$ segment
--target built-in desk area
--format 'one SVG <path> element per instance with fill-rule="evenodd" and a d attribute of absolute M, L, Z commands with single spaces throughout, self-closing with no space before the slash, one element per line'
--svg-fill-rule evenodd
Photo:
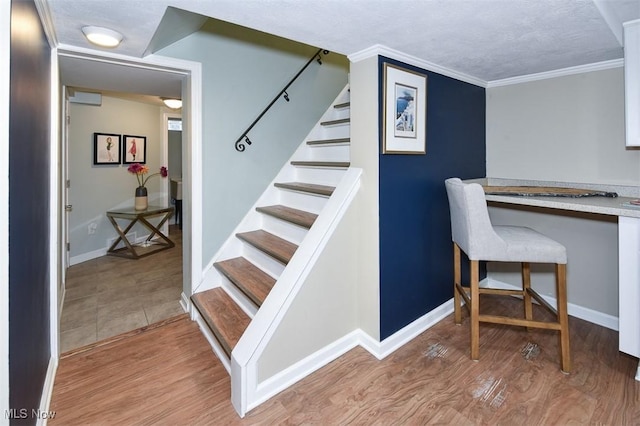
<path fill-rule="evenodd" d="M 618 193 L 618 198 L 600 196 L 572 198 L 573 197 L 539 196 L 486 195 L 487 201 L 507 206 L 512 205 L 531 206 L 552 209 L 618 216 L 618 261 L 619 273 L 618 277 L 619 295 L 619 350 L 640 359 L 640 207 L 627 206 L 629 202 L 640 197 L 640 186 L 624 186 L 535 181 L 507 179 L 484 178 L 466 180 L 465 182 L 475 182 L 485 186 L 534 186 L 575 188 Z M 640 381 L 640 362 L 635 379 Z"/>

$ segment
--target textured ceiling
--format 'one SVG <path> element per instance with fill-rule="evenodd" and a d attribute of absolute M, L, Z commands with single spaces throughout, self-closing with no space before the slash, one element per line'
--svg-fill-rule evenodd
<path fill-rule="evenodd" d="M 154 37 L 167 7 L 173 7 L 219 19 L 348 55 L 356 53 L 375 45 L 382 45 L 414 57 L 483 81 L 491 81 L 622 58 L 621 23 L 628 20 L 640 18 L 640 0 L 523 0 L 210 0 L 47 0 L 58 43 L 94 49 L 83 37 L 80 28 L 85 25 L 107 26 L 124 34 L 124 42 L 113 52 L 142 58 Z"/>

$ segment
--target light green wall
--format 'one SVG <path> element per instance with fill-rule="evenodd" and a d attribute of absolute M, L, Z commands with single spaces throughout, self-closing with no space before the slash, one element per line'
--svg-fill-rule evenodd
<path fill-rule="evenodd" d="M 93 132 L 147 136 L 146 164 L 152 173 L 160 169 L 161 147 L 161 107 L 115 98 L 102 96 L 102 106 L 94 106 L 70 103 L 69 148 L 69 177 L 71 181 L 69 200 L 73 207 L 69 220 L 70 254 L 72 261 L 76 257 L 107 248 L 107 240 L 118 236 L 106 217 L 105 212 L 111 209 L 133 205 L 134 193 L 137 183 L 135 176 L 127 172 L 127 165 L 93 165 Z M 150 201 L 160 197 L 160 176 L 150 178 L 147 185 Z M 95 234 L 89 234 L 88 228 L 91 223 L 96 223 Z M 141 235 L 148 233 L 139 228 L 134 228 Z"/>
<path fill-rule="evenodd" d="M 291 103 L 280 99 L 249 135 L 253 143 L 242 153 L 235 151 L 234 143 L 241 134 L 298 71 L 317 49 L 312 47 L 211 19 L 201 30 L 159 51 L 159 55 L 201 62 L 203 77 L 203 145 L 202 149 L 203 179 L 203 266 L 206 265 L 318 120 L 333 100 L 347 83 L 348 61 L 343 57 L 333 53 L 323 57 L 323 66 L 313 62 L 288 91 Z"/>

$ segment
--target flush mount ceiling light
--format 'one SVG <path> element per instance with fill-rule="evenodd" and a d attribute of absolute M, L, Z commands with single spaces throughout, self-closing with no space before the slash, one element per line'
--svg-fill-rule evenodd
<path fill-rule="evenodd" d="M 92 43 L 104 47 L 115 47 L 119 45 L 123 38 L 123 35 L 116 31 L 107 28 L 94 26 L 85 26 L 81 29 L 87 39 Z"/>
<path fill-rule="evenodd" d="M 166 106 L 172 109 L 178 109 L 182 107 L 182 101 L 179 99 L 166 98 L 162 98 L 162 100 Z"/>

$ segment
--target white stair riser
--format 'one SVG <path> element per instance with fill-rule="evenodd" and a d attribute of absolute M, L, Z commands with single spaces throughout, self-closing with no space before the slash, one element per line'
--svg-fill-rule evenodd
<path fill-rule="evenodd" d="M 257 312 L 258 308 L 240 289 L 225 276 L 223 274 L 222 281 L 222 286 L 229 296 L 233 299 L 250 318 L 253 318 Z"/>
<path fill-rule="evenodd" d="M 306 167 L 298 167 L 296 171 L 296 181 L 299 182 L 311 183 L 330 186 L 336 186 L 343 177 L 345 169 L 343 168 L 337 169 L 320 167 L 316 168 Z"/>
<path fill-rule="evenodd" d="M 326 139 L 345 138 L 350 137 L 350 124 L 343 124 L 342 125 L 332 126 L 320 126 L 310 133 L 308 140 L 317 140 Z"/>
<path fill-rule="evenodd" d="M 350 144 L 336 144 L 334 145 L 311 145 L 305 154 L 308 156 L 301 158 L 296 158 L 308 161 L 341 161 L 348 162 L 350 159 Z"/>
<path fill-rule="evenodd" d="M 286 265 L 284 265 L 270 256 L 247 243 L 244 243 L 241 255 L 242 256 L 271 276 L 276 278 L 280 276 Z"/>
<path fill-rule="evenodd" d="M 328 197 L 317 196 L 299 192 L 281 189 L 279 192 L 279 204 L 280 204 L 317 214 L 320 212 L 326 203 Z"/>
<path fill-rule="evenodd" d="M 299 226 L 264 214 L 263 220 L 262 229 L 275 235 L 285 239 L 297 245 L 301 243 L 308 231 L 307 229 Z"/>

